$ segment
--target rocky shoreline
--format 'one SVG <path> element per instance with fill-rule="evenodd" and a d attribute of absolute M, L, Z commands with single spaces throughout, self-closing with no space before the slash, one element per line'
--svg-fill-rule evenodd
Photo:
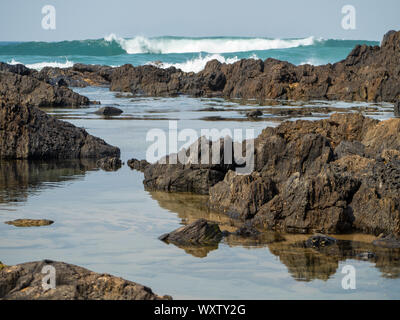
<path fill-rule="evenodd" d="M 53 92 L 51 99 L 33 100 L 35 105 L 45 105 L 49 103 L 56 103 L 60 106 L 72 101 L 75 106 L 88 104 L 89 101 L 77 95 L 72 96 L 66 87 L 107 86 L 113 91 L 129 92 L 134 95 L 157 96 L 173 96 L 184 94 L 199 97 L 218 97 L 240 99 L 255 99 L 261 101 L 269 99 L 294 100 L 339 100 L 344 101 L 395 102 L 400 99 L 399 77 L 400 39 L 400 32 L 390 31 L 384 36 L 380 46 L 357 45 L 347 58 L 336 63 L 318 66 L 306 65 L 296 66 L 290 63 L 270 58 L 265 60 L 244 59 L 232 64 L 224 64 L 214 60 L 208 62 L 204 70 L 198 73 L 186 73 L 173 67 L 164 69 L 151 65 L 147 65 L 135 67 L 129 64 L 119 67 L 76 64 L 72 67 L 63 69 L 47 67 L 39 71 L 31 70 L 21 65 L 11 66 L 0 63 L 0 70 L 3 78 L 17 78 L 21 82 L 40 83 L 41 87 L 53 86 Z M 30 101 L 21 96 L 21 102 Z M 0 97 L 2 91 L 0 86 Z"/>

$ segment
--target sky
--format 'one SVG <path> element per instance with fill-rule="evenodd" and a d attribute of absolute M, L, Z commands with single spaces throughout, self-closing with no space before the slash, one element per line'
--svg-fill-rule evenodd
<path fill-rule="evenodd" d="M 113 33 L 121 37 L 129 38 L 137 35 L 150 36 L 191 36 L 195 37 L 208 36 L 255 36 L 277 38 L 299 38 L 311 36 L 326 38 L 368 40 L 380 40 L 388 30 L 400 30 L 400 0 L 392 0 L 267 0 L 140 0 L 1 0 L 0 15 L 0 41 L 53 41 L 87 39 L 98 39 Z M 42 7 L 50 4 L 56 8 L 56 30 L 46 30 L 42 28 Z M 342 28 L 342 8 L 345 4 L 355 7 L 356 25 L 354 30 L 346 30 Z"/>

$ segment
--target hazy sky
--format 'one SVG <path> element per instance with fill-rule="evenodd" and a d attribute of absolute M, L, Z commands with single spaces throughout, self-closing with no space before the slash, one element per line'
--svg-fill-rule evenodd
<path fill-rule="evenodd" d="M 283 38 L 313 36 L 326 38 L 380 40 L 385 32 L 391 29 L 400 29 L 400 0 L 392 0 L 260 0 L 140 0 L 1 0 L 0 15 L 0 41 L 18 41 L 25 40 L 46 41 L 101 38 L 111 33 L 124 37 L 131 37 L 136 35 L 153 36 L 167 35 L 186 36 L 259 36 Z M 356 30 L 344 30 L 341 26 L 342 15 L 341 10 L 344 5 L 353 5 L 356 9 Z M 41 12 L 44 5 L 53 5 L 56 9 L 56 30 L 44 30 L 41 23 L 43 16 Z"/>

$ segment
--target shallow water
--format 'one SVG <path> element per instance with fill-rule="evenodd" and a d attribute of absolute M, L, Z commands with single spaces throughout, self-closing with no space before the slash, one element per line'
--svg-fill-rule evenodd
<path fill-rule="evenodd" d="M 371 246 L 372 237 L 363 235 L 342 236 L 340 244 L 327 251 L 303 248 L 302 242 L 308 237 L 267 233 L 259 240 L 246 240 L 230 237 L 220 243 L 218 247 L 204 248 L 181 248 L 161 242 L 157 237 L 201 217 L 220 223 L 222 229 L 234 231 L 235 222 L 222 215 L 210 212 L 205 207 L 206 197 L 187 194 L 171 194 L 145 191 L 142 184 L 143 174 L 132 170 L 125 165 L 117 172 L 98 171 L 90 161 L 34 162 L 0 162 L 0 222 L 21 218 L 50 219 L 55 221 L 54 225 L 37 228 L 20 228 L 0 223 L 0 261 L 10 265 L 30 261 L 50 259 L 76 264 L 98 272 L 105 272 L 147 285 L 159 294 L 169 294 L 175 298 L 240 299 L 373 299 L 400 298 L 400 252 Z M 266 125 L 275 126 L 285 119 L 293 120 L 299 118 L 314 119 L 326 117 L 335 110 L 356 111 L 351 108 L 356 106 L 375 118 L 383 119 L 393 116 L 390 104 L 378 104 L 331 102 L 295 103 L 244 103 L 214 99 L 197 99 L 185 97 L 169 98 L 118 98 L 106 88 L 85 88 L 76 90 L 92 99 L 101 101 L 103 105 L 117 104 L 125 113 L 110 120 L 93 114 L 98 106 L 81 109 L 47 109 L 48 112 L 87 129 L 89 133 L 101 137 L 109 143 L 120 147 L 123 161 L 133 158 L 143 159 L 150 143 L 146 142 L 146 133 L 151 128 L 160 128 L 168 131 L 169 123 L 166 119 L 177 119 L 179 129 L 190 128 L 198 130 L 205 128 L 254 129 L 257 136 Z M 342 267 L 349 264 L 356 268 L 357 290 L 342 290 Z M 275 110 L 314 108 L 305 116 L 276 116 Z M 257 108 L 269 110 L 260 121 L 248 121 L 242 112 Z M 374 252 L 377 256 L 369 261 L 357 259 L 355 254 L 368 251 Z M 217 121 L 206 121 L 202 119 L 221 115 L 224 119 Z M 199 111 L 212 107 L 229 111 Z"/>

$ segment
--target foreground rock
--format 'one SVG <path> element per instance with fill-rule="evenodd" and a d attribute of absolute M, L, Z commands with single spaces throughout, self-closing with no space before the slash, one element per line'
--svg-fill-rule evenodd
<path fill-rule="evenodd" d="M 179 245 L 212 245 L 217 244 L 222 240 L 223 234 L 219 228 L 218 224 L 208 222 L 204 219 L 199 219 L 193 223 L 182 227 L 172 232 L 163 235 L 159 237 L 159 239 L 168 243 L 171 243 Z"/>
<path fill-rule="evenodd" d="M 46 226 L 50 225 L 54 223 L 54 221 L 49 220 L 45 219 L 41 219 L 37 220 L 38 219 L 16 219 L 18 220 L 8 221 L 4 223 L 18 227 L 35 227 Z"/>
<path fill-rule="evenodd" d="M 105 141 L 89 134 L 83 128 L 78 128 L 71 124 L 54 118 L 37 108 L 5 104 L 0 102 L 0 159 L 56 159 L 103 158 L 109 156 L 120 157 L 120 152 L 119 148 L 108 145 Z"/>
<path fill-rule="evenodd" d="M 266 128 L 254 141 L 254 172 L 240 176 L 236 171 L 239 167 L 236 162 L 224 164 L 224 143 L 220 150 L 221 160 L 220 164 L 195 164 L 189 161 L 186 165 L 158 163 L 148 166 L 145 171 L 144 186 L 164 191 L 176 191 L 191 192 L 209 195 L 209 206 L 215 211 L 224 213 L 262 230 L 272 230 L 295 233 L 321 233 L 330 234 L 352 232 L 360 232 L 378 235 L 382 233 L 398 235 L 400 231 L 400 200 L 398 196 L 400 192 L 400 119 L 396 118 L 380 122 L 357 113 L 351 114 L 334 114 L 328 119 L 316 121 L 287 121 L 275 128 Z M 207 145 L 190 159 L 201 159 L 201 154 L 208 149 Z M 179 153 L 188 154 L 188 150 L 183 150 Z"/>
<path fill-rule="evenodd" d="M 77 266 L 59 262 L 44 260 L 45 261 L 26 263 L 14 266 L 5 267 L 0 270 L 0 299 L 7 300 L 151 300 L 172 299 L 168 296 L 161 297 L 153 293 L 151 289 L 136 283 L 106 274 L 99 274 Z M 53 266 L 56 271 L 56 288 L 45 291 L 42 287 L 42 281 L 44 276 L 41 272 L 45 265 Z"/>

